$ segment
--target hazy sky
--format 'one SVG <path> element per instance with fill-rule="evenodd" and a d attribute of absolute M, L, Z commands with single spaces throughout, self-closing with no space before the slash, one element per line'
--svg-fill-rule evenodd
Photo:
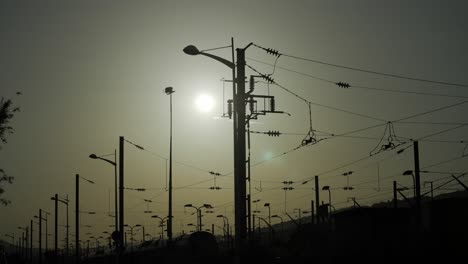
<path fill-rule="evenodd" d="M 82 211 L 97 211 L 96 216 L 82 215 L 82 225 L 94 225 L 89 232 L 110 231 L 113 219 L 106 214 L 113 209 L 113 167 L 104 162 L 88 159 L 89 154 L 111 154 L 118 145 L 118 136 L 123 137 L 146 148 L 144 152 L 129 144 L 125 145 L 125 185 L 131 188 L 148 188 L 146 192 L 125 191 L 126 224 L 143 224 L 152 235 L 158 230 L 156 223 L 145 210 L 167 216 L 166 163 L 169 147 L 169 97 L 164 94 L 164 87 L 171 86 L 177 91 L 173 95 L 174 177 L 174 195 L 174 231 L 178 233 L 196 220 L 191 209 L 184 210 L 183 204 L 213 204 L 217 213 L 204 215 L 203 223 L 223 225 L 217 214 L 227 214 L 233 222 L 233 172 L 232 122 L 220 118 L 223 107 L 223 78 L 231 79 L 230 69 L 212 59 L 185 55 L 181 49 L 190 44 L 206 49 L 229 45 L 232 36 L 236 47 L 243 47 L 251 42 L 289 55 L 375 71 L 452 83 L 467 84 L 468 33 L 467 2 L 463 1 L 263 1 L 1 1 L 0 6 L 0 95 L 11 99 L 22 108 L 12 122 L 15 132 L 0 151 L 0 167 L 16 178 L 3 196 L 13 201 L 8 207 L 0 207 L 0 234 L 18 232 L 17 225 L 26 226 L 40 208 L 53 213 L 53 203 L 49 198 L 55 194 L 69 195 L 74 206 L 74 174 L 96 181 L 94 186 L 81 180 Z M 293 215 L 294 207 L 309 211 L 313 183 L 299 184 L 320 174 L 321 184 L 332 186 L 332 202 L 337 209 L 353 205 L 346 199 L 353 196 L 363 205 L 391 199 L 392 180 L 411 188 L 411 177 L 400 175 L 404 170 L 413 169 L 413 153 L 411 148 L 397 156 L 396 149 L 381 153 L 346 167 L 341 166 L 368 156 L 384 133 L 385 125 L 350 135 L 358 137 L 333 137 L 276 158 L 272 158 L 299 145 L 309 128 L 309 113 L 307 104 L 276 86 L 257 82 L 256 93 L 275 95 L 277 108 L 292 115 L 264 115 L 252 123 L 252 130 L 299 134 L 274 137 L 252 133 L 252 164 L 271 159 L 252 168 L 253 199 L 262 199 L 257 208 L 266 216 L 263 204 L 269 201 L 273 215 L 285 211 L 284 181 L 295 181 L 294 190 L 286 193 L 287 211 Z M 468 88 L 398 79 L 342 69 L 281 56 L 273 75 L 276 82 L 316 104 L 311 107 L 314 130 L 340 134 L 421 113 L 468 100 Z M 467 154 L 466 143 L 468 129 L 461 127 L 420 141 L 420 159 L 422 168 Z M 393 123 L 396 136 L 416 139 L 458 126 L 453 124 Z M 455 107 L 405 120 L 410 122 L 466 123 L 467 103 Z M 274 57 L 255 47 L 246 50 L 247 64 L 266 74 L 273 72 Z M 444 172 L 463 172 L 467 169 L 465 157 L 426 169 Z M 452 97 L 390 92 L 354 87 L 344 89 L 310 76 L 362 87 L 457 96 Z M 211 95 L 215 101 L 214 109 L 207 114 L 196 109 L 195 100 L 201 94 Z M 213 178 L 207 170 L 229 175 L 218 177 L 216 184 L 222 190 L 212 191 Z M 422 174 L 422 182 L 444 178 L 447 174 Z M 220 49 L 211 53 L 230 59 L 230 49 Z M 354 191 L 343 191 L 348 181 L 342 173 L 354 171 L 348 180 Z M 225 84 L 225 101 L 232 93 L 230 83 Z M 376 118 L 369 118 L 332 109 L 336 108 Z M 328 192 L 321 191 L 322 199 L 328 203 Z M 256 74 L 248 68 L 247 75 Z M 16 98 L 16 91 L 24 94 Z M 75 216 L 71 206 L 70 217 Z"/>

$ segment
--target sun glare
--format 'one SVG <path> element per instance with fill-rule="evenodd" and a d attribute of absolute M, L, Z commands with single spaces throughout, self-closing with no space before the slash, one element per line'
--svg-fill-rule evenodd
<path fill-rule="evenodd" d="M 214 100 L 212 96 L 208 95 L 202 95 L 198 96 L 195 102 L 196 107 L 200 112 L 207 113 L 209 112 L 213 109 L 214 105 Z"/>

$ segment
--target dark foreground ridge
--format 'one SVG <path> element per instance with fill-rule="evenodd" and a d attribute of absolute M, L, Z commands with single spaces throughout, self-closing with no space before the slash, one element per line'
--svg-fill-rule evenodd
<path fill-rule="evenodd" d="M 413 256 L 427 260 L 437 257 L 463 256 L 468 237 L 468 230 L 465 225 L 468 221 L 468 193 L 464 192 L 454 197 L 437 199 L 423 203 L 423 220 L 419 225 L 413 207 L 391 208 L 385 204 L 381 207 L 367 207 L 346 209 L 322 218 L 320 223 L 311 223 L 311 217 L 292 222 L 285 222 L 283 226 L 275 225 L 270 228 L 259 228 L 252 235 L 252 240 L 245 247 L 245 252 L 240 260 L 258 263 L 322 263 L 347 259 L 382 257 Z M 117 256 L 110 248 L 97 250 L 83 249 L 82 264 L 133 263 L 137 264 L 150 263 L 235 263 L 237 258 L 234 250 L 232 237 L 222 236 L 216 237 L 208 232 L 201 231 L 176 237 L 170 246 L 163 239 L 146 241 L 131 249 L 127 248 L 117 261 Z M 49 264 L 76 263 L 75 256 L 60 255 L 56 261 L 51 250 L 44 254 L 42 262 Z M 31 263 L 28 259 L 21 258 L 21 254 L 7 250 L 8 254 L 2 258 L 0 263 Z M 32 263 L 39 263 L 34 258 Z"/>

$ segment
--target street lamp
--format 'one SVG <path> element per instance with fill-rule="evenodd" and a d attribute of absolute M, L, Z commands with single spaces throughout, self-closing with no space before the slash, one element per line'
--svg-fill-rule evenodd
<path fill-rule="evenodd" d="M 34 218 L 38 218 L 40 222 L 41 221 L 43 220 L 45 221 L 46 229 L 46 242 L 45 240 L 46 244 L 45 251 L 46 253 L 48 249 L 48 245 L 47 240 L 48 242 L 49 238 L 47 227 L 48 226 L 47 224 L 47 215 L 50 213 L 45 210 L 42 210 L 42 211 L 46 216 L 46 217 L 39 216 L 35 215 Z"/>
<path fill-rule="evenodd" d="M 329 213 L 331 217 L 331 205 L 332 207 L 331 200 L 331 191 L 330 186 L 324 186 L 323 185 L 322 190 L 327 190 L 329 193 Z"/>
<path fill-rule="evenodd" d="M 299 223 L 301 223 L 301 209 L 300 208 L 296 208 L 292 210 L 295 211 L 293 212 L 298 211 L 298 215 Z"/>
<path fill-rule="evenodd" d="M 79 220 L 79 216 L 80 212 L 79 207 L 79 181 L 80 177 L 83 180 L 87 181 L 89 183 L 94 184 L 94 182 L 90 180 L 80 176 L 81 175 L 77 174 L 75 176 L 75 183 L 76 187 L 75 194 L 76 195 L 75 200 L 76 198 L 75 207 L 75 247 L 76 253 L 75 251 L 76 257 L 76 263 L 74 264 L 79 264 L 80 262 L 80 257 L 79 228 L 80 225 Z"/>
<path fill-rule="evenodd" d="M 281 232 L 284 233 L 284 225 L 283 218 L 281 216 L 274 214 L 276 215 L 270 216 L 273 218 L 279 218 L 281 222 Z"/>
<path fill-rule="evenodd" d="M 153 216 L 150 217 L 153 218 L 158 218 L 160 220 L 161 234 L 161 240 L 163 240 L 164 236 L 164 220 L 168 218 L 168 216 L 167 216 L 163 218 L 161 218 L 161 217 L 157 215 L 153 215 Z"/>
<path fill-rule="evenodd" d="M 268 207 L 269 214 L 269 218 L 268 218 L 270 226 L 271 224 L 271 212 L 270 203 L 266 203 L 265 202 L 264 207 Z"/>
<path fill-rule="evenodd" d="M 28 248 L 29 234 L 29 229 L 26 225 L 26 227 L 22 227 L 20 226 L 17 228 L 26 232 L 22 234 L 25 235 L 22 239 L 22 246 L 23 244 L 22 251 L 23 257 L 27 256 L 28 252 Z"/>
<path fill-rule="evenodd" d="M 117 160 L 116 162 L 117 155 L 116 148 L 114 151 L 114 154 L 110 154 L 106 155 L 98 156 L 95 154 L 93 154 L 89 155 L 89 158 L 93 159 L 97 159 L 102 160 L 114 166 L 114 173 L 115 181 L 114 185 L 115 193 L 115 210 L 115 231 L 118 232 L 118 208 L 117 195 L 118 191 L 117 182 L 118 181 L 117 176 Z M 103 157 L 113 155 L 114 157 L 114 161 L 113 161 Z"/>
<path fill-rule="evenodd" d="M 130 233 L 131 237 L 131 249 L 133 252 L 133 229 L 136 227 L 141 227 L 141 225 L 139 224 L 137 224 L 133 226 L 131 226 L 127 224 L 125 224 L 124 227 L 129 227 L 130 229 L 131 235 Z"/>
<path fill-rule="evenodd" d="M 431 197 L 431 201 L 435 200 L 434 199 L 433 192 L 433 181 L 424 181 L 423 183 L 423 187 L 425 187 L 427 183 L 430 184 L 431 190 L 430 189 Z"/>
<path fill-rule="evenodd" d="M 47 215 L 51 214 L 50 213 L 44 210 L 41 211 L 45 214 L 45 217 L 44 217 L 40 219 L 45 221 L 45 234 L 46 238 L 45 243 L 45 252 L 49 251 L 48 250 L 48 222 Z M 39 218 L 36 214 L 34 217 L 35 218 Z"/>
<path fill-rule="evenodd" d="M 225 236 L 228 240 L 230 236 L 229 231 L 229 220 L 226 216 L 222 215 L 217 215 L 218 218 L 223 218 L 223 224 L 225 235 Z"/>
<path fill-rule="evenodd" d="M 407 176 L 411 175 L 412 176 L 413 184 L 413 192 L 415 198 L 416 196 L 416 190 L 415 185 L 416 187 L 415 182 L 415 177 L 412 170 L 407 170 L 405 171 L 401 174 Z"/>
<path fill-rule="evenodd" d="M 169 185 L 168 196 L 169 194 L 168 203 L 168 217 L 167 230 L 168 240 L 172 242 L 172 94 L 176 91 L 171 87 L 166 87 L 165 90 L 166 95 L 169 95 L 170 99 L 170 143 L 169 164 Z"/>
<path fill-rule="evenodd" d="M 68 196 L 64 199 L 60 199 L 58 198 L 58 194 L 55 194 L 55 196 L 50 198 L 52 199 L 50 200 L 54 200 L 56 205 L 55 206 L 55 240 L 54 245 L 55 253 L 54 253 L 56 258 L 58 253 L 57 251 L 58 245 L 58 209 L 57 202 L 60 202 L 66 205 L 66 254 L 68 257 L 69 243 L 69 222 L 68 218 L 69 214 L 68 212 L 69 204 Z"/>
<path fill-rule="evenodd" d="M 193 208 L 197 210 L 197 217 L 198 231 L 202 231 L 202 217 L 201 208 L 214 208 L 209 204 L 203 204 L 202 206 L 198 207 L 196 207 L 191 204 L 187 204 L 183 206 L 185 207 L 189 207 Z"/>
<path fill-rule="evenodd" d="M 189 55 L 203 55 L 209 57 L 218 61 L 224 64 L 230 68 L 233 69 L 233 76 L 234 74 L 235 64 L 232 62 L 225 59 L 212 54 L 207 53 L 203 51 L 199 51 L 198 48 L 193 45 L 189 45 L 183 49 L 183 52 Z M 230 46 L 228 46 L 217 48 L 216 49 L 231 47 L 232 47 L 233 50 L 233 44 Z"/>
<path fill-rule="evenodd" d="M 38 218 L 39 222 L 37 224 L 39 225 L 38 234 L 39 241 L 38 256 L 38 260 L 39 264 L 42 264 L 42 219 L 43 221 L 42 213 L 42 209 L 39 209 L 39 216 L 35 215 L 34 218 Z"/>
<path fill-rule="evenodd" d="M 245 244 L 244 242 L 247 236 L 246 200 L 246 143 L 245 136 L 246 124 L 245 101 L 246 97 L 245 88 L 245 50 L 254 43 L 248 44 L 244 49 L 237 49 L 237 67 L 234 61 L 234 42 L 231 37 L 231 45 L 225 47 L 231 47 L 232 53 L 232 62 L 220 57 L 201 51 L 192 45 L 188 46 L 183 49 L 184 53 L 191 55 L 202 55 L 218 61 L 229 67 L 232 71 L 234 112 L 233 126 L 234 154 L 234 185 L 235 207 L 235 217 L 236 245 L 237 249 L 242 253 L 241 247 Z M 237 69 L 237 80 L 235 75 Z"/>
<path fill-rule="evenodd" d="M 197 224 L 196 229 L 198 232 L 199 225 L 199 221 L 198 208 L 194 206 L 191 204 L 185 204 L 184 207 L 186 208 L 190 207 L 195 209 L 196 211 Z"/>
<path fill-rule="evenodd" d="M 274 230 L 272 226 L 263 218 L 259 216 L 256 217 L 259 219 L 259 230 L 261 230 L 260 227 L 260 220 L 261 220 L 268 226 L 270 231 L 269 234 L 270 238 L 269 236 L 270 241 L 271 241 L 274 235 Z"/>

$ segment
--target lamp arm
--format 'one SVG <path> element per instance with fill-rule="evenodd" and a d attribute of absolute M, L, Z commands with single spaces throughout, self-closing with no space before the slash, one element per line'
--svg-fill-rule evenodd
<path fill-rule="evenodd" d="M 201 55 L 203 55 L 209 57 L 218 61 L 224 64 L 230 68 L 234 70 L 235 64 L 230 61 L 229 61 L 225 59 L 212 54 L 207 53 L 203 52 L 198 53 Z"/>

